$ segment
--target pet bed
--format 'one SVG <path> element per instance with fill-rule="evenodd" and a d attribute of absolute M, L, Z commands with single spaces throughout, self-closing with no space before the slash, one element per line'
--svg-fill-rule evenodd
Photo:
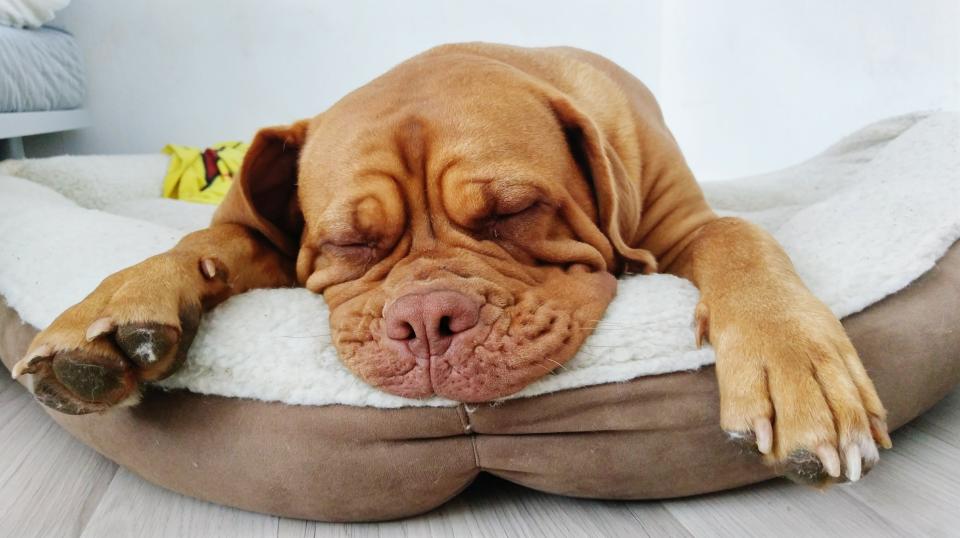
<path fill-rule="evenodd" d="M 431 509 L 458 493 L 482 470 L 540 490 L 576 496 L 637 499 L 680 496 L 720 490 L 769 478 L 770 471 L 726 441 L 720 429 L 712 350 L 695 348 L 692 324 L 697 291 L 689 282 L 666 275 L 625 277 L 599 329 L 565 368 L 501 402 L 471 407 L 440 399 L 409 400 L 382 393 L 362 383 L 341 366 L 330 344 L 323 298 L 300 289 L 260 290 L 232 298 L 205 317 L 183 370 L 150 390 L 140 406 L 93 416 L 50 415 L 85 443 L 154 482 L 190 495 L 251 510 L 302 518 L 345 521 L 396 518 Z M 921 113 L 894 118 L 866 127 L 803 164 L 764 176 L 704 184 L 710 201 L 721 213 L 741 215 L 769 229 L 787 249 L 805 282 L 840 316 L 890 412 L 889 423 L 893 428 L 925 411 L 956 384 L 960 375 L 960 247 L 951 246 L 960 236 L 960 117 L 952 113 Z M 0 163 L 0 266 L 0 292 L 7 304 L 0 314 L 0 355 L 9 368 L 22 354 L 33 334 L 112 272 L 172 246 L 184 231 L 204 226 L 210 208 L 158 198 L 165 162 L 155 156 L 135 157 L 73 157 Z"/>

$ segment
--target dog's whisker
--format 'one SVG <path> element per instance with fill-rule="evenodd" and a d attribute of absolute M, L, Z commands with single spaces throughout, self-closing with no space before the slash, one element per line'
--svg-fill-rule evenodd
<path fill-rule="evenodd" d="M 553 363 L 559 368 L 563 370 L 567 369 L 564 365 L 555 360 L 548 358 L 544 358 L 548 361 Z"/>

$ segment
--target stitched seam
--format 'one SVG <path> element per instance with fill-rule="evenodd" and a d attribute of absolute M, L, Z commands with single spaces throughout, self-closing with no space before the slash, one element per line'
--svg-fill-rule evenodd
<path fill-rule="evenodd" d="M 480 459 L 479 452 L 476 439 L 477 439 L 477 435 L 470 435 L 471 444 L 473 449 L 475 460 L 475 465 L 478 470 L 483 469 L 480 463 Z"/>
<path fill-rule="evenodd" d="M 479 451 L 476 439 L 476 435 L 473 430 L 473 426 L 469 412 L 467 412 L 465 404 L 460 404 L 457 408 L 457 412 L 465 435 L 469 436 L 474 455 L 475 465 L 477 469 L 481 469 Z"/>

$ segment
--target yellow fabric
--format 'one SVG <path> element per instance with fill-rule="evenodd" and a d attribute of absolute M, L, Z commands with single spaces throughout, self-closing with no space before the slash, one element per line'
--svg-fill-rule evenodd
<path fill-rule="evenodd" d="M 233 182 L 233 176 L 238 173 L 249 144 L 235 141 L 216 144 L 206 149 L 170 144 L 163 148 L 163 152 L 171 156 L 171 160 L 164 180 L 163 197 L 210 204 L 220 204 Z"/>

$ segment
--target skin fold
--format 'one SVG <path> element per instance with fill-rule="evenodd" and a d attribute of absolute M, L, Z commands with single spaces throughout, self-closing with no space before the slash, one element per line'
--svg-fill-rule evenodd
<path fill-rule="evenodd" d="M 690 279 L 702 292 L 696 313 L 698 341 L 710 341 L 716 351 L 722 428 L 759 451 L 765 461 L 797 479 L 814 483 L 858 479 L 878 458 L 877 444 L 889 447 L 884 408 L 838 319 L 804 287 L 786 254 L 768 234 L 741 219 L 719 218 L 709 207 L 649 91 L 635 78 L 601 56 L 570 48 L 531 49 L 485 44 L 441 46 L 411 59 L 350 94 L 318 116 L 286 126 L 263 129 L 255 137 L 237 181 L 207 229 L 188 235 L 172 250 L 116 274 L 39 334 L 13 374 L 33 373 L 36 396 L 47 405 L 69 413 L 97 412 L 136 401 L 139 383 L 169 376 L 182 362 L 202 311 L 250 288 L 304 286 L 327 299 L 334 342 L 345 365 L 365 381 L 387 392 L 414 398 L 438 395 L 464 402 L 487 402 L 514 393 L 573 357 L 616 293 L 616 275 L 662 271 Z"/>

